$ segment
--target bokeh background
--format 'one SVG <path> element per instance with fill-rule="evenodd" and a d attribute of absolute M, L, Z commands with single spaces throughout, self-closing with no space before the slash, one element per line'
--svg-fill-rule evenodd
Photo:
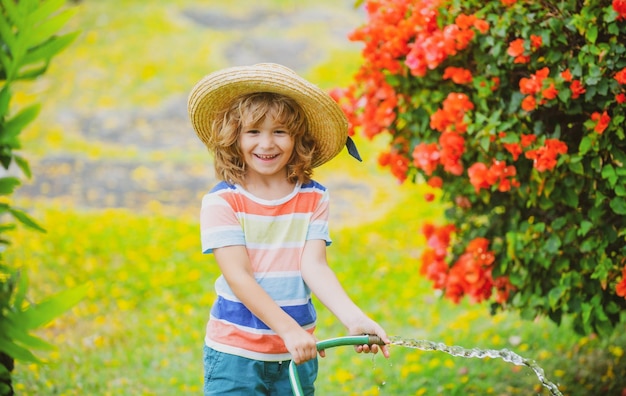
<path fill-rule="evenodd" d="M 78 11 L 65 30 L 82 31 L 77 41 L 55 58 L 44 77 L 17 86 L 14 106 L 19 107 L 38 101 L 44 105 L 40 117 L 24 132 L 22 155 L 29 160 L 34 174 L 15 195 L 16 206 L 23 207 L 47 229 L 45 235 L 28 230 L 16 230 L 7 260 L 21 266 L 30 279 L 29 298 L 35 302 L 62 290 L 88 284 L 86 298 L 37 334 L 58 347 L 38 354 L 48 362 L 42 365 L 17 363 L 14 384 L 19 395 L 196 395 L 201 393 L 203 335 L 218 270 L 212 258 L 201 255 L 197 219 L 201 197 L 215 182 L 211 159 L 189 125 L 185 103 L 191 87 L 204 75 L 224 67 L 262 62 L 282 63 L 325 89 L 348 85 L 359 66 L 361 48 L 346 36 L 365 21 L 365 11 L 351 0 L 81 0 L 67 3 Z M 444 208 L 424 200 L 428 187 L 408 183 L 402 186 L 376 163 L 377 153 L 385 144 L 385 135 L 371 141 L 357 136 L 356 141 L 365 162 L 357 163 L 345 152 L 316 171 L 315 178 L 331 190 L 332 204 L 330 261 L 348 292 L 363 309 L 385 326 L 389 334 L 474 347 L 511 349 L 540 363 L 550 379 L 562 383 L 568 394 L 585 394 L 624 372 L 623 343 L 606 346 L 593 337 L 580 337 L 543 319 L 527 322 L 508 314 L 489 315 L 488 307 L 443 302 L 419 273 L 418 257 L 424 242 L 419 230 L 424 221 L 438 222 Z M 494 359 L 479 361 L 393 347 L 391 359 L 353 354 L 352 348 L 335 348 L 320 363 L 318 395 L 547 394 L 530 370 Z M 345 335 L 345 329 L 319 304 L 319 339 Z M 578 376 L 580 386 L 567 388 L 566 379 Z"/>

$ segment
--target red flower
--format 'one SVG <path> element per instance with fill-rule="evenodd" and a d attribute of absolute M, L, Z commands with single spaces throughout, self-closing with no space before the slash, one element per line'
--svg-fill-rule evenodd
<path fill-rule="evenodd" d="M 434 252 L 439 258 L 443 258 L 446 256 L 452 233 L 456 231 L 455 225 L 450 224 L 439 227 L 437 227 L 427 222 L 422 228 L 422 232 L 426 239 L 428 247 L 434 250 Z"/>
<path fill-rule="evenodd" d="M 616 286 L 616 293 L 618 296 L 626 298 L 626 265 L 622 270 L 622 280 Z"/>
<path fill-rule="evenodd" d="M 508 300 L 510 293 L 514 288 L 507 277 L 502 276 L 494 279 L 494 286 L 496 289 L 496 296 L 495 298 L 496 302 L 502 305 Z"/>
<path fill-rule="evenodd" d="M 465 94 L 452 92 L 447 97 L 442 104 L 442 108 L 437 110 L 430 118 L 430 127 L 441 132 L 452 131 L 459 133 L 464 133 L 467 127 L 463 122 L 463 119 L 466 112 L 473 109 L 474 105 Z"/>
<path fill-rule="evenodd" d="M 626 0 L 613 0 L 612 5 L 613 9 L 619 14 L 618 19 L 619 20 L 626 19 Z"/>
<path fill-rule="evenodd" d="M 476 20 L 473 25 L 477 30 L 483 34 L 487 33 L 490 27 L 488 22 L 482 19 L 476 19 Z"/>
<path fill-rule="evenodd" d="M 440 154 L 439 149 L 436 143 L 432 143 L 428 144 L 424 143 L 419 143 L 421 144 L 416 145 L 413 151 L 412 155 L 414 164 L 418 169 L 422 169 L 427 175 L 431 175 L 433 171 L 435 171 L 439 164 L 441 155 Z"/>
<path fill-rule="evenodd" d="M 626 103 L 626 94 L 622 93 L 616 95 L 615 100 L 620 104 Z"/>
<path fill-rule="evenodd" d="M 507 54 L 512 57 L 517 57 L 523 55 L 524 51 L 524 39 L 520 38 L 519 38 L 510 42 L 507 50 Z"/>
<path fill-rule="evenodd" d="M 521 104 L 521 108 L 526 111 L 529 112 L 535 110 L 537 106 L 536 100 L 534 96 L 529 95 L 524 98 Z"/>
<path fill-rule="evenodd" d="M 428 185 L 434 188 L 441 188 L 443 185 L 443 181 L 440 177 L 436 176 L 435 177 L 431 177 L 427 182 Z"/>
<path fill-rule="evenodd" d="M 425 248 L 420 258 L 422 265 L 421 263 L 420 273 L 425 276 L 428 280 L 432 281 L 435 289 L 442 289 L 445 285 L 447 277 L 448 267 L 443 257 L 439 257 L 433 248 Z"/>
<path fill-rule="evenodd" d="M 558 155 L 567 153 L 567 145 L 559 140 L 557 139 L 546 139 L 543 147 L 535 150 L 530 150 L 525 153 L 526 158 L 534 160 L 533 166 L 537 171 L 542 172 L 553 169 L 557 163 L 556 159 Z"/>
<path fill-rule="evenodd" d="M 571 82 L 573 77 L 572 77 L 571 73 L 569 69 L 567 69 L 562 72 L 561 71 L 561 76 L 565 82 Z"/>
<path fill-rule="evenodd" d="M 521 145 L 524 149 L 525 148 L 532 144 L 536 139 L 536 135 L 530 134 L 522 134 L 521 139 Z"/>
<path fill-rule="evenodd" d="M 498 77 L 492 77 L 491 82 L 492 80 L 492 85 L 491 89 L 492 91 L 496 91 L 499 88 L 500 84 L 500 78 Z"/>
<path fill-rule="evenodd" d="M 471 183 L 474 187 L 477 194 L 482 188 L 489 188 L 492 183 L 489 179 L 489 174 L 487 166 L 484 163 L 478 162 L 468 167 L 468 175 Z"/>
<path fill-rule="evenodd" d="M 491 267 L 494 261 L 494 257 L 493 252 L 488 251 L 488 241 L 484 238 L 476 238 L 469 243 L 465 251 L 449 270 L 447 278 L 445 282 L 445 295 L 457 304 L 464 295 L 468 295 L 471 301 L 476 302 L 480 302 L 487 299 L 491 296 L 494 284 L 491 273 Z"/>
<path fill-rule="evenodd" d="M 518 143 L 504 143 L 503 146 L 513 157 L 513 160 L 516 161 L 519 157 L 519 156 L 522 152 L 523 151 L 521 145 Z"/>
<path fill-rule="evenodd" d="M 585 88 L 581 84 L 580 80 L 573 80 L 570 85 L 570 88 L 572 93 L 572 97 L 573 99 L 577 99 L 580 95 L 586 92 Z"/>
<path fill-rule="evenodd" d="M 445 69 L 443 75 L 443 79 L 452 79 L 453 82 L 457 84 L 467 84 L 472 82 L 472 75 L 470 70 L 463 68 L 454 67 L 450 66 Z"/>
<path fill-rule="evenodd" d="M 501 0 L 501 3 L 506 6 L 510 6 L 516 3 L 517 0 Z"/>
<path fill-rule="evenodd" d="M 602 134 L 610 124 L 611 118 L 607 113 L 607 111 L 605 111 L 601 114 L 595 111 L 591 116 L 591 120 L 596 121 L 596 124 L 594 128 L 594 131 L 599 134 Z"/>
<path fill-rule="evenodd" d="M 439 141 L 441 148 L 441 163 L 446 171 L 454 175 L 459 176 L 463 173 L 463 166 L 461 162 L 461 157 L 465 150 L 465 139 L 458 133 L 452 131 L 448 131 L 441 134 Z"/>
<path fill-rule="evenodd" d="M 626 85 L 626 68 L 623 68 L 623 69 L 619 71 L 615 74 L 614 78 L 619 84 Z M 626 0 L 624 0 L 625 2 L 626 4 Z"/>
<path fill-rule="evenodd" d="M 544 99 L 551 100 L 556 98 L 558 94 L 558 90 L 555 88 L 554 83 L 551 83 L 550 86 L 542 91 L 542 96 Z"/>
<path fill-rule="evenodd" d="M 531 75 L 531 78 L 521 78 L 519 84 L 521 94 L 530 95 L 534 95 L 540 91 L 542 85 L 542 81 L 538 79 Z"/>
<path fill-rule="evenodd" d="M 498 184 L 498 190 L 502 192 L 509 191 L 512 186 L 518 187 L 519 183 L 516 179 L 516 168 L 510 164 L 509 166 L 503 161 L 494 160 L 490 167 L 483 163 L 477 162 L 468 168 L 468 175 L 471 183 L 474 187 L 477 194 L 482 188 L 487 189 L 496 184 Z"/>
<path fill-rule="evenodd" d="M 532 48 L 535 50 L 541 47 L 542 43 L 542 36 L 532 35 L 530 37 L 531 44 L 531 48 Z"/>
<path fill-rule="evenodd" d="M 391 152 L 381 153 L 378 158 L 379 165 L 383 166 L 389 166 L 392 174 L 396 177 L 399 182 L 402 183 L 406 180 L 407 174 L 409 167 L 409 161 L 405 156 L 394 151 Z"/>

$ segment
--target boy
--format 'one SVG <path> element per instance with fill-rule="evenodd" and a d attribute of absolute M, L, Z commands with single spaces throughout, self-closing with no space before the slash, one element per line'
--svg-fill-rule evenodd
<path fill-rule="evenodd" d="M 311 179 L 313 168 L 330 160 L 348 144 L 351 153 L 358 154 L 347 134 L 347 121 L 341 109 L 328 94 L 285 67 L 273 64 L 229 68 L 206 76 L 192 89 L 188 105 L 191 122 L 199 137 L 214 155 L 216 174 L 222 181 L 203 197 L 200 222 L 203 253 L 213 253 L 222 273 L 214 285 L 218 296 L 212 308 L 205 339 L 205 395 L 291 395 L 288 370 L 290 358 L 296 363 L 302 388 L 307 395 L 313 395 L 317 370 L 317 351 L 314 333 L 316 314 L 311 299 L 311 291 L 344 324 L 350 334 L 376 334 L 388 345 L 389 340 L 382 327 L 365 315 L 348 296 L 327 263 L 326 248 L 331 242 L 328 231 L 329 198 L 327 189 Z M 357 352 L 378 352 L 378 346 L 357 346 Z M 390 356 L 386 345 L 381 347 L 384 357 Z"/>

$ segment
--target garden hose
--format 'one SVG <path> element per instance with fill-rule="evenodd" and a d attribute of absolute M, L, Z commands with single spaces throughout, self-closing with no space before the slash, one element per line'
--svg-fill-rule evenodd
<path fill-rule="evenodd" d="M 317 342 L 317 350 L 319 351 L 338 346 L 357 345 L 384 345 L 384 343 L 378 336 L 372 335 L 360 335 L 356 336 L 346 336 L 329 339 Z M 294 396 L 303 396 L 304 394 L 300 382 L 296 364 L 292 360 L 289 367 L 289 372 L 290 380 Z"/>

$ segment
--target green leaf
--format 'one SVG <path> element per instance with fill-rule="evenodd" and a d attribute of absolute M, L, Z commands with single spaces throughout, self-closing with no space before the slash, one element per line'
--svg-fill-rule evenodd
<path fill-rule="evenodd" d="M 570 188 L 564 188 L 561 192 L 561 194 L 565 203 L 569 206 L 573 208 L 577 208 L 579 203 L 579 199 L 578 195 L 574 189 Z"/>
<path fill-rule="evenodd" d="M 17 344 L 30 349 L 37 349 L 48 350 L 53 349 L 53 346 L 49 343 L 35 336 L 31 335 L 17 324 L 7 321 L 6 323 L 7 325 L 4 330 L 7 337 Z"/>
<path fill-rule="evenodd" d="M 49 0 L 41 2 L 34 11 L 30 13 L 29 17 L 29 21 L 34 25 L 45 20 L 58 10 L 65 4 L 65 0 Z"/>
<path fill-rule="evenodd" d="M 593 226 L 593 223 L 589 222 L 590 221 L 583 220 L 581 223 L 577 233 L 580 236 L 585 236 Z"/>
<path fill-rule="evenodd" d="M 32 352 L 25 348 L 17 344 L 10 339 L 3 336 L 0 339 L 0 350 L 15 359 L 24 362 L 34 362 L 38 363 L 40 361 Z M 1 327 L 0 331 L 2 331 Z"/>
<path fill-rule="evenodd" d="M 52 38 L 43 44 L 30 51 L 24 56 L 23 61 L 24 64 L 31 64 L 39 62 L 49 62 L 52 57 L 64 49 L 76 39 L 80 32 L 74 32 L 61 36 Z"/>
<path fill-rule="evenodd" d="M 26 310 L 21 312 L 20 314 L 26 329 L 33 330 L 38 328 L 46 324 L 71 308 L 81 301 L 90 286 L 88 283 L 75 288 L 64 290 L 40 303 L 31 306 Z"/>
<path fill-rule="evenodd" d="M 617 175 L 615 171 L 615 168 L 610 164 L 606 164 L 602 169 L 601 175 L 603 179 L 607 179 L 609 182 L 611 187 L 614 188 L 617 181 Z"/>
<path fill-rule="evenodd" d="M 591 43 L 595 43 L 597 39 L 598 35 L 598 29 L 596 25 L 593 25 L 589 26 L 586 32 L 586 37 Z"/>
<path fill-rule="evenodd" d="M 626 198 L 620 197 L 616 197 L 612 199 L 611 200 L 609 204 L 614 213 L 621 215 L 626 215 Z"/>
<path fill-rule="evenodd" d="M 491 142 L 490 136 L 483 136 L 480 140 L 480 144 L 481 148 L 485 151 L 489 151 L 489 147 Z"/>
<path fill-rule="evenodd" d="M 38 224 L 29 215 L 22 211 L 14 208 L 10 208 L 9 210 L 13 217 L 20 221 L 24 225 L 32 229 L 42 232 L 46 233 L 46 230 Z"/>
<path fill-rule="evenodd" d="M 555 233 L 552 233 L 546 242 L 544 246 L 544 248 L 547 253 L 554 254 L 558 253 L 561 243 L 559 236 Z"/>
<path fill-rule="evenodd" d="M 26 40 L 26 46 L 29 48 L 37 46 L 48 40 L 52 36 L 58 32 L 69 20 L 75 13 L 75 9 L 67 9 L 36 25 L 35 29 L 31 29 L 25 34 Z"/>
<path fill-rule="evenodd" d="M 11 93 L 9 88 L 10 86 L 9 84 L 5 84 L 0 91 L 0 118 L 4 117 L 8 112 L 9 110 L 9 104 L 11 97 Z"/>
<path fill-rule="evenodd" d="M 5 17 L 4 13 L 0 13 L 0 38 L 8 47 L 12 49 L 17 46 L 16 41 L 15 35 L 11 29 L 11 23 Z"/>
<path fill-rule="evenodd" d="M 40 111 L 40 104 L 35 104 L 24 108 L 19 112 L 15 116 L 5 123 L 4 128 L 0 132 L 0 144 L 12 146 L 16 137 L 18 136 L 25 126 L 34 120 Z"/>
<path fill-rule="evenodd" d="M 593 144 L 593 143 L 592 139 L 588 136 L 584 136 L 581 141 L 579 147 L 579 151 L 581 155 L 583 155 L 587 153 L 591 148 Z"/>
<path fill-rule="evenodd" d="M 3 177 L 1 178 L 0 179 L 0 195 L 9 195 L 13 193 L 16 187 L 20 185 L 20 180 L 14 177 Z"/>
<path fill-rule="evenodd" d="M 13 155 L 14 160 L 17 165 L 27 178 L 31 178 L 32 177 L 32 173 L 28 161 L 22 157 L 17 155 Z"/>
<path fill-rule="evenodd" d="M 585 174 L 583 165 L 580 161 L 578 162 L 570 162 L 568 166 L 571 171 L 576 174 L 583 175 Z"/>
<path fill-rule="evenodd" d="M 558 286 L 552 289 L 551 289 L 548 295 L 548 300 L 551 308 L 555 309 L 556 308 L 561 305 L 559 302 L 561 298 L 564 294 L 566 289 L 564 287 Z"/>

